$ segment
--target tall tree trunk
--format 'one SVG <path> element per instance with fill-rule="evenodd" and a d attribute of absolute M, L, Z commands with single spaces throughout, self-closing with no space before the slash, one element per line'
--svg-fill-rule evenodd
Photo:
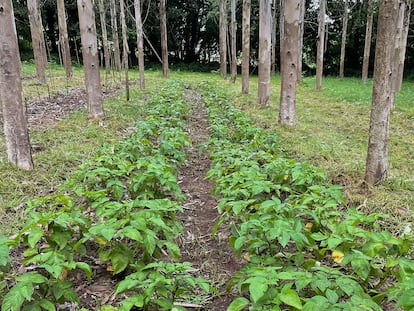
<path fill-rule="evenodd" d="M 302 81 L 303 61 L 303 47 L 304 39 L 303 41 L 304 31 L 305 14 L 306 10 L 306 2 L 307 1 L 303 0 L 301 2 L 300 23 L 299 27 L 300 27 L 299 41 L 298 62 L 297 66 L 298 70 L 297 77 L 298 82 Z"/>
<path fill-rule="evenodd" d="M 21 169 L 32 170 L 33 166 L 29 137 L 26 112 L 23 100 L 23 95 L 21 79 L 21 65 L 13 8 L 11 0 L 0 0 L 0 64 L 0 98 L 3 110 L 3 122 L 8 161 L 14 164 Z"/>
<path fill-rule="evenodd" d="M 279 34 L 280 38 L 279 43 L 280 41 L 279 49 L 279 53 L 282 54 L 282 45 L 284 33 L 284 12 L 285 0 L 279 0 L 279 11 L 280 9 L 279 16 Z M 273 0 L 276 1 L 278 0 Z"/>
<path fill-rule="evenodd" d="M 120 56 L 119 39 L 118 30 L 117 17 L 117 13 L 115 0 L 109 0 L 110 2 L 111 27 L 112 31 L 112 38 L 114 49 L 114 62 L 116 71 L 121 71 L 121 61 Z"/>
<path fill-rule="evenodd" d="M 46 76 L 45 71 L 47 63 L 47 57 L 44 37 L 42 21 L 41 14 L 37 0 L 27 0 L 27 5 L 28 9 L 30 26 L 32 41 L 33 50 L 36 69 L 37 78 L 41 84 L 46 83 Z"/>
<path fill-rule="evenodd" d="M 109 49 L 107 32 L 106 25 L 106 13 L 105 9 L 104 2 L 103 0 L 99 0 L 98 2 L 100 18 L 101 28 L 102 32 L 103 48 L 104 55 L 105 67 L 106 74 L 109 74 L 110 70 L 110 53 Z"/>
<path fill-rule="evenodd" d="M 272 0 L 260 0 L 259 11 L 259 61 L 258 68 L 258 95 L 257 102 L 264 107 L 269 107 L 270 89 L 270 80 L 271 46 L 271 27 L 272 23 L 271 8 L 271 4 Z"/>
<path fill-rule="evenodd" d="M 126 99 L 128 102 L 130 98 L 129 85 L 129 60 L 128 62 L 129 49 L 127 39 L 127 31 L 125 15 L 125 9 L 124 0 L 120 0 L 120 20 L 122 32 L 123 50 L 123 55 L 125 74 L 125 81 L 126 95 Z M 141 34 L 141 39 L 142 37 L 142 32 Z"/>
<path fill-rule="evenodd" d="M 279 124 L 295 125 L 296 88 L 298 71 L 297 67 L 298 61 L 299 45 L 301 9 L 301 4 L 302 0 L 285 0 L 284 15 L 284 33 L 282 45 L 281 64 L 281 86 L 280 105 Z"/>
<path fill-rule="evenodd" d="M 237 55 L 236 38 L 237 32 L 236 11 L 236 0 L 231 0 L 231 26 L 230 24 L 231 42 L 231 83 L 235 83 L 237 75 Z"/>
<path fill-rule="evenodd" d="M 143 37 L 142 23 L 141 10 L 141 5 L 140 0 L 135 0 L 134 2 L 135 14 L 136 29 L 137 37 L 137 53 L 140 78 L 140 89 L 143 90 L 145 89 L 145 85 L 144 64 L 144 58 Z"/>
<path fill-rule="evenodd" d="M 371 44 L 372 33 L 373 23 L 373 14 L 374 0 L 368 0 L 368 8 L 367 19 L 366 28 L 365 41 L 363 58 L 362 77 L 363 83 L 366 84 L 368 79 L 369 63 Z"/>
<path fill-rule="evenodd" d="M 317 54 L 316 75 L 316 90 L 321 90 L 322 86 L 323 69 L 324 57 L 325 35 L 325 20 L 326 4 L 326 0 L 319 0 L 318 26 L 317 50 Z"/>
<path fill-rule="evenodd" d="M 344 11 L 342 29 L 341 51 L 340 58 L 340 67 L 339 78 L 342 79 L 344 78 L 344 74 L 345 54 L 346 42 L 347 36 L 348 20 L 349 16 L 348 9 L 349 9 L 348 0 L 344 0 Z"/>
<path fill-rule="evenodd" d="M 375 56 L 373 93 L 370 123 L 368 150 L 367 156 L 365 178 L 366 182 L 370 184 L 376 184 L 385 179 L 387 174 L 388 154 L 389 123 L 390 113 L 390 100 L 392 75 L 390 75 L 392 68 L 391 59 L 394 47 L 390 42 L 394 42 L 396 31 L 396 18 L 398 7 L 397 1 L 393 0 L 380 0 L 379 11 L 377 37 Z"/>
<path fill-rule="evenodd" d="M 276 57 L 277 37 L 277 31 L 276 6 L 276 1 L 274 0 L 272 4 L 272 20 L 271 39 L 271 73 L 274 74 L 276 73 L 276 66 L 277 68 L 276 61 Z"/>
<path fill-rule="evenodd" d="M 242 58 L 242 93 L 247 94 L 249 93 L 249 82 L 250 60 L 250 26 L 251 4 L 251 0 L 243 0 L 243 30 L 242 39 L 243 43 Z"/>
<path fill-rule="evenodd" d="M 82 52 L 85 75 L 85 83 L 88 100 L 88 118 L 100 118 L 104 116 L 101 83 L 99 68 L 99 57 L 97 45 L 97 40 L 95 18 L 93 0 L 77 0 L 78 13 L 82 47 Z"/>
<path fill-rule="evenodd" d="M 73 75 L 71 59 L 67 28 L 66 17 L 66 13 L 64 0 L 57 0 L 58 21 L 59 31 L 59 39 L 62 55 L 63 62 L 66 72 L 66 77 L 70 77 Z"/>
<path fill-rule="evenodd" d="M 410 0 L 405 0 L 405 4 L 406 6 L 405 10 L 403 27 L 401 47 L 399 51 L 399 55 L 397 72 L 396 83 L 396 90 L 397 92 L 401 90 L 402 82 L 403 81 L 404 67 L 406 51 L 407 41 L 410 23 L 411 10 L 412 6 L 412 1 Z"/>
<path fill-rule="evenodd" d="M 221 76 L 225 79 L 227 79 L 227 27 L 228 29 L 227 22 L 227 0 L 218 0 L 219 2 L 220 15 L 219 18 L 219 36 L 220 64 L 220 68 Z"/>
<path fill-rule="evenodd" d="M 168 55 L 168 51 L 167 32 L 166 11 L 166 0 L 160 0 L 159 8 L 160 14 L 160 24 L 161 38 L 162 60 L 162 65 L 163 75 L 164 77 L 168 77 L 169 72 Z"/>

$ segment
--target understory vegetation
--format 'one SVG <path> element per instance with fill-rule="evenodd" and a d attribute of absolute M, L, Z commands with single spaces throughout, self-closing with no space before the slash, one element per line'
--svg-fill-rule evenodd
<path fill-rule="evenodd" d="M 209 116 L 210 140 L 203 143 L 213 163 L 207 177 L 215 183 L 214 194 L 220 198 L 217 208 L 220 216 L 211 234 L 217 234 L 226 224 L 231 224 L 230 246 L 245 265 L 227 280 L 227 291 L 235 297 L 227 310 L 351 310 L 414 309 L 414 282 L 413 239 L 411 228 L 414 210 L 411 143 L 414 132 L 414 109 L 411 98 L 413 83 L 406 81 L 391 117 L 389 179 L 381 185 L 371 188 L 363 183 L 368 127 L 371 85 L 362 85 L 360 80 L 327 78 L 322 92 L 313 91 L 313 78 L 305 78 L 299 88 L 297 108 L 298 122 L 295 128 L 277 126 L 278 95 L 272 95 L 272 109 L 261 109 L 255 102 L 257 78 L 252 77 L 250 95 L 240 95 L 240 84 L 225 83 L 226 91 L 216 85 L 223 83 L 218 75 L 172 72 L 173 80 L 164 83 L 159 72 L 147 72 L 147 91 L 132 90 L 131 102 L 124 101 L 122 91 L 105 100 L 106 119 L 101 122 L 87 120 L 85 110 L 79 110 L 48 127 L 31 125 L 31 140 L 38 150 L 34 155 L 35 172 L 21 172 L 6 164 L 4 151 L 0 151 L 0 197 L 2 225 L 0 244 L 0 292 L 1 310 L 56 310 L 58 305 L 78 299 L 73 283 L 80 277 L 85 283 L 93 277 L 96 263 L 120 279 L 115 288 L 117 306 L 98 306 L 102 310 L 130 310 L 137 307 L 146 310 L 185 310 L 185 302 L 195 295 L 218 295 L 213 281 L 199 277 L 189 263 L 179 262 L 180 252 L 176 239 L 182 232 L 182 225 L 176 217 L 184 198 L 176 178 L 177 170 L 186 160 L 185 150 L 191 145 L 186 130 L 189 107 L 183 100 L 183 91 L 189 87 L 200 93 Z M 75 70 L 75 77 L 71 79 L 55 78 L 54 87 L 42 88 L 25 79 L 25 97 L 33 99 L 68 93 L 79 87 L 81 71 Z M 279 77 L 272 77 L 272 94 L 278 94 Z M 107 77 L 108 92 L 120 77 Z M 34 68 L 25 66 L 25 73 L 30 74 Z M 0 150 L 4 150 L 4 142 L 0 140 Z"/>

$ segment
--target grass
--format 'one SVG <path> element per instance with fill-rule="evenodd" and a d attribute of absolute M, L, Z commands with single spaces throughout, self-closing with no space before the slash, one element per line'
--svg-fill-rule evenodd
<path fill-rule="evenodd" d="M 359 79 L 349 78 L 342 80 L 332 77 L 324 78 L 322 91 L 316 92 L 314 78 L 305 78 L 298 88 L 297 101 L 297 125 L 293 127 L 278 126 L 278 113 L 280 86 L 280 76 L 273 76 L 271 83 L 271 109 L 262 109 L 256 105 L 257 85 L 257 77 L 250 77 L 250 94 L 246 95 L 241 94 L 241 80 L 239 76 L 235 84 L 222 80 L 217 73 L 202 74 L 176 71 L 170 73 L 171 78 L 181 79 L 193 83 L 204 80 L 215 81 L 229 91 L 235 104 L 242 108 L 259 124 L 278 133 L 282 145 L 289 155 L 295 159 L 308 162 L 322 168 L 333 182 L 343 184 L 346 206 L 355 206 L 368 211 L 384 211 L 392 216 L 387 224 L 394 232 L 399 233 L 406 227 L 402 224 L 414 221 L 414 181 L 413 173 L 414 109 L 412 98 L 414 83 L 409 81 L 404 82 L 402 90 L 397 96 L 396 109 L 392 112 L 389 147 L 389 164 L 388 179 L 378 187 L 368 187 L 363 183 L 368 137 L 372 82 L 364 86 Z M 88 120 L 85 111 L 77 111 L 68 118 L 49 128 L 34 128 L 31 133 L 31 141 L 43 146 L 43 150 L 34 154 L 35 169 L 32 173 L 17 170 L 5 162 L 4 139 L 0 136 L 0 216 L 3 232 L 10 233 L 18 222 L 25 202 L 28 198 L 53 191 L 79 164 L 88 160 L 102 144 L 115 142 L 126 136 L 136 121 L 145 115 L 145 101 L 158 91 L 162 78 L 159 71 L 146 71 L 146 89 L 143 93 L 132 87 L 130 102 L 125 102 L 122 92 L 104 102 L 104 107 L 107 117 L 102 125 Z M 80 68 L 74 67 L 74 77 L 67 79 L 61 66 L 52 66 L 48 70 L 48 75 L 52 76 L 48 86 L 41 86 L 28 77 L 23 80 L 25 97 L 29 99 L 67 92 L 76 87 L 83 86 L 83 73 Z M 105 78 L 103 73 L 104 88 L 118 85 L 120 79 L 117 74 Z M 23 65 L 23 76 L 32 77 L 35 70 L 33 64 L 28 63 Z M 130 73 L 131 81 L 137 80 L 138 74 L 134 70 Z"/>

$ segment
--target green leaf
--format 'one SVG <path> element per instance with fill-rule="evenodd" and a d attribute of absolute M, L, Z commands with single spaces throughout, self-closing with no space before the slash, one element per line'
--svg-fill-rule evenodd
<path fill-rule="evenodd" d="M 358 258 L 351 260 L 351 264 L 353 268 L 358 275 L 360 277 L 364 280 L 366 280 L 367 279 L 371 269 L 369 261 L 366 259 Z"/>
<path fill-rule="evenodd" d="M 297 292 L 291 289 L 290 288 L 291 285 L 289 284 L 290 285 L 286 285 L 282 290 L 279 296 L 280 300 L 284 303 L 297 309 L 301 310 L 302 308 L 302 304 Z"/>
<path fill-rule="evenodd" d="M 50 301 L 46 299 L 42 299 L 40 302 L 40 306 L 44 309 L 50 311 L 56 311 L 56 309 L 53 303 Z"/>
<path fill-rule="evenodd" d="M 256 278 L 250 283 L 249 288 L 249 290 L 252 301 L 256 303 L 259 299 L 263 297 L 268 288 L 268 286 L 267 281 L 263 278 Z"/>
<path fill-rule="evenodd" d="M 144 305 L 144 298 L 142 294 L 137 294 L 133 296 L 126 299 L 121 302 L 122 308 L 122 310 L 128 311 L 132 309 L 134 307 L 142 308 Z"/>
<path fill-rule="evenodd" d="M 116 294 L 119 294 L 129 290 L 133 288 L 141 282 L 140 280 L 130 279 L 132 278 L 128 278 L 124 280 L 117 284 L 116 289 Z"/>
<path fill-rule="evenodd" d="M 328 299 L 331 304 L 333 304 L 337 303 L 337 302 L 339 298 L 338 294 L 334 291 L 330 289 L 327 289 L 325 295 L 327 299 Z"/>
<path fill-rule="evenodd" d="M 30 247 L 32 248 L 36 247 L 35 246 L 41 238 L 43 236 L 43 232 L 39 227 L 35 226 L 30 231 L 28 237 L 28 242 Z"/>
<path fill-rule="evenodd" d="M 227 311 L 240 311 L 244 309 L 244 308 L 250 304 L 249 300 L 243 297 L 239 297 L 232 301 L 232 302 L 227 309 Z"/>
<path fill-rule="evenodd" d="M 8 239 L 6 237 L 2 236 L 0 236 L 0 266 L 6 266 L 9 262 L 10 264 L 9 247 L 7 244 Z"/>
<path fill-rule="evenodd" d="M 28 272 L 16 278 L 16 279 L 18 282 L 27 283 L 32 283 L 39 284 L 47 282 L 47 278 L 41 275 L 37 272 Z"/>
<path fill-rule="evenodd" d="M 76 267 L 80 269 L 85 272 L 86 277 L 87 275 L 88 280 L 92 279 L 91 278 L 92 272 L 91 268 L 88 263 L 82 262 L 77 262 L 76 265 Z"/>
<path fill-rule="evenodd" d="M 23 295 L 20 292 L 20 288 L 19 284 L 17 284 L 6 294 L 2 302 L 1 309 L 1 311 L 19 311 L 25 299 Z"/>

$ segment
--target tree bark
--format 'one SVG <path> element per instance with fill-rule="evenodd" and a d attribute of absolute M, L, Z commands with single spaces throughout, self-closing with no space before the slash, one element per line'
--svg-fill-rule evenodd
<path fill-rule="evenodd" d="M 46 83 L 46 76 L 45 71 L 47 64 L 47 57 L 44 37 L 42 21 L 41 14 L 37 0 L 27 0 L 27 4 L 29 16 L 30 27 L 32 42 L 37 78 L 42 84 Z"/>
<path fill-rule="evenodd" d="M 237 55 L 236 38 L 237 32 L 236 11 L 236 0 L 231 0 L 231 26 L 230 24 L 231 42 L 231 83 L 235 83 L 237 76 Z"/>
<path fill-rule="evenodd" d="M 113 45 L 114 53 L 114 58 L 115 70 L 119 72 L 120 70 L 121 72 L 121 61 L 120 57 L 119 38 L 118 31 L 117 16 L 116 5 L 115 0 L 109 0 L 110 4 L 110 8 L 112 36 Z"/>
<path fill-rule="evenodd" d="M 125 83 L 126 95 L 126 99 L 128 102 L 130 98 L 129 85 L 129 60 L 128 62 L 129 49 L 127 39 L 127 31 L 125 15 L 125 9 L 124 0 L 120 0 L 120 20 L 122 33 L 123 49 L 123 55 L 125 74 Z M 142 32 L 141 34 L 141 39 L 142 37 Z"/>
<path fill-rule="evenodd" d="M 227 79 L 227 24 L 227 0 L 218 0 L 219 2 L 220 15 L 219 20 L 219 36 L 220 64 L 220 68 L 221 76 L 225 79 Z"/>
<path fill-rule="evenodd" d="M 93 4 L 93 0 L 77 0 L 82 49 L 83 62 L 85 71 L 85 83 L 88 100 L 88 118 L 100 118 L 104 116 L 101 83 L 99 69 L 99 57 L 97 43 L 95 17 Z"/>
<path fill-rule="evenodd" d="M 272 6 L 272 20 L 271 39 L 271 73 L 274 74 L 276 73 L 276 66 L 277 68 L 276 61 L 276 54 L 277 38 L 277 34 L 276 36 L 277 31 L 277 27 L 276 10 L 276 1 L 273 1 Z"/>
<path fill-rule="evenodd" d="M 280 38 L 279 53 L 282 54 L 282 46 L 281 42 L 283 42 L 284 30 L 284 12 L 285 0 L 279 0 L 279 10 L 280 8 L 279 17 L 279 34 Z M 276 1 L 278 0 L 273 0 Z"/>
<path fill-rule="evenodd" d="M 145 89 L 145 84 L 144 63 L 144 58 L 143 37 L 142 23 L 141 10 L 141 5 L 140 0 L 135 0 L 134 2 L 135 16 L 136 27 L 137 37 L 137 52 L 140 80 L 140 89 L 143 90 Z"/>
<path fill-rule="evenodd" d="M 362 77 L 363 83 L 366 84 L 368 79 L 369 63 L 371 44 L 372 33 L 373 19 L 373 12 L 374 0 L 369 0 L 368 2 L 368 6 L 367 21 L 366 28 L 365 41 L 363 58 Z"/>
<path fill-rule="evenodd" d="M 396 19 L 398 3 L 394 0 L 380 0 L 379 11 L 377 37 L 375 56 L 373 92 L 369 136 L 368 149 L 366 165 L 365 180 L 368 184 L 377 184 L 386 178 L 387 173 L 388 155 L 389 123 L 391 102 L 390 102 L 392 74 L 392 68 L 391 59 L 394 47 L 390 42 L 394 42 L 396 31 Z"/>
<path fill-rule="evenodd" d="M 59 31 L 59 39 L 62 55 L 63 62 L 66 72 L 66 77 L 72 77 L 73 74 L 72 67 L 70 49 L 68 37 L 66 18 L 66 13 L 64 0 L 57 0 L 58 21 Z"/>
<path fill-rule="evenodd" d="M 297 67 L 300 42 L 299 38 L 300 32 L 301 4 L 302 0 L 285 0 L 284 15 L 284 33 L 282 45 L 281 64 L 281 88 L 280 103 L 279 124 L 295 125 L 296 90 L 298 70 Z"/>
<path fill-rule="evenodd" d="M 316 75 L 316 90 L 321 90 L 322 86 L 323 69 L 324 57 L 325 35 L 325 20 L 326 4 L 326 0 L 319 0 L 318 26 L 317 50 L 317 54 Z"/>
<path fill-rule="evenodd" d="M 299 28 L 300 26 L 299 43 L 298 59 L 297 70 L 298 68 L 297 79 L 298 83 L 302 81 L 303 61 L 303 47 L 304 39 L 303 41 L 304 31 L 305 14 L 306 10 L 306 2 L 307 1 L 303 0 L 301 2 L 300 23 Z"/>
<path fill-rule="evenodd" d="M 109 74 L 110 70 L 110 53 L 109 49 L 107 32 L 106 25 L 106 14 L 105 10 L 104 1 L 103 0 L 99 0 L 98 3 L 100 18 L 101 27 L 103 44 L 104 60 L 105 64 L 105 68 L 106 74 Z"/>
<path fill-rule="evenodd" d="M 162 67 L 163 75 L 164 77 L 168 77 L 169 72 L 168 55 L 167 31 L 166 18 L 166 0 L 160 0 L 159 8 L 160 14 L 160 24 L 161 38 L 162 60 Z"/>
<path fill-rule="evenodd" d="M 404 67 L 406 51 L 408 35 L 410 23 L 410 19 L 412 7 L 412 1 L 410 0 L 405 0 L 405 9 L 403 26 L 402 39 L 400 52 L 398 62 L 397 76 L 396 79 L 397 79 L 396 84 L 396 90 L 397 92 L 401 90 L 403 78 L 404 71 Z"/>
<path fill-rule="evenodd" d="M 271 0 L 260 0 L 259 11 L 259 43 L 258 86 L 258 95 L 257 102 L 264 107 L 269 107 L 270 91 L 270 76 L 271 54 L 271 27 L 272 23 L 271 10 Z"/>
<path fill-rule="evenodd" d="M 342 79 L 344 78 L 344 72 L 345 56 L 345 52 L 347 35 L 348 21 L 349 17 L 348 8 L 349 10 L 348 0 L 344 0 L 344 11 L 342 29 L 341 51 L 340 58 L 340 65 L 339 78 Z"/>
<path fill-rule="evenodd" d="M 8 161 L 20 168 L 26 170 L 33 170 L 33 165 L 27 122 L 26 110 L 24 105 L 21 78 L 21 67 L 16 28 L 12 3 L 12 0 L 0 0 L 0 95 L 3 111 L 3 122 L 5 139 Z"/>
<path fill-rule="evenodd" d="M 249 93 L 249 82 L 250 60 L 250 26 L 251 4 L 251 0 L 243 0 L 243 36 L 242 40 L 243 40 L 242 63 L 242 93 L 247 94 Z"/>

